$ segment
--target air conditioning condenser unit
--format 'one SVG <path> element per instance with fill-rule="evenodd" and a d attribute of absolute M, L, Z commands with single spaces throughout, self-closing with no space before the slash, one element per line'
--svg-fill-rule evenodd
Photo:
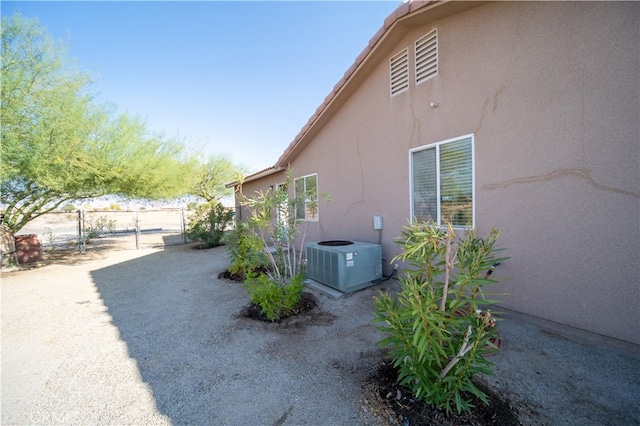
<path fill-rule="evenodd" d="M 315 242 L 306 244 L 307 272 L 307 277 L 345 293 L 350 293 L 369 286 L 375 281 L 382 278 L 382 252 L 381 245 L 371 243 L 340 240 Z"/>

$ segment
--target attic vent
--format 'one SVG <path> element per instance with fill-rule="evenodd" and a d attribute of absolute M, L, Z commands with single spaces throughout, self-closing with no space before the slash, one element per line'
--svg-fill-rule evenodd
<path fill-rule="evenodd" d="M 438 71 L 437 30 L 433 30 L 415 42 L 416 78 L 416 84 L 420 83 L 436 75 Z"/>
<path fill-rule="evenodd" d="M 408 48 L 404 50 L 392 57 L 390 61 L 390 89 L 391 97 L 408 89 L 409 83 Z"/>

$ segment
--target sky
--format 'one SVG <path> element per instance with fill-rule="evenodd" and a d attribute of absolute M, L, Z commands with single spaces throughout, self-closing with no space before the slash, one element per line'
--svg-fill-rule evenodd
<path fill-rule="evenodd" d="M 232 1 L 161 2 L 147 1 L 85 1 L 65 2 L 1 1 L 1 12 L 4 17 L 19 13 L 24 17 L 36 17 L 54 39 L 63 42 L 82 70 L 92 74 L 94 82 L 89 91 L 97 94 L 96 102 L 116 105 L 117 111 L 144 118 L 150 131 L 178 137 L 193 149 L 202 148 L 204 155 L 225 154 L 252 173 L 272 166 L 366 46 L 371 38 L 382 26 L 385 18 L 399 6 L 401 1 Z"/>

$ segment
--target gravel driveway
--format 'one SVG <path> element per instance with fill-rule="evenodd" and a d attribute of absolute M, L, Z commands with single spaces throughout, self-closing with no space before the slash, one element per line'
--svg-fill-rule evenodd
<path fill-rule="evenodd" d="M 72 424 L 331 425 L 377 424 L 362 411 L 362 385 L 382 355 L 375 343 L 382 337 L 371 322 L 373 297 L 381 287 L 395 285 L 393 281 L 335 300 L 313 290 L 320 307 L 308 316 L 276 325 L 257 322 L 237 315 L 249 299 L 242 285 L 216 278 L 228 265 L 227 249 L 194 250 L 192 245 L 155 249 L 133 250 L 75 257 L 71 262 L 2 274 L 2 425 Z M 503 351 L 495 357 L 497 377 L 488 383 L 520 405 L 523 424 L 640 424 L 640 359 L 638 347 L 513 314 L 498 326 L 504 342 Z"/>
<path fill-rule="evenodd" d="M 373 289 L 337 301 L 317 293 L 320 308 L 312 318 L 280 324 L 266 324 L 237 316 L 249 299 L 242 285 L 216 278 L 229 264 L 225 247 L 198 251 L 189 246 L 178 246 L 165 249 L 112 252 L 105 258 L 69 265 L 56 265 L 4 274 L 2 284 L 2 424 L 222 424 L 241 425 L 310 424 L 356 424 L 361 385 L 381 355 L 375 343 L 380 336 L 371 323 Z"/>

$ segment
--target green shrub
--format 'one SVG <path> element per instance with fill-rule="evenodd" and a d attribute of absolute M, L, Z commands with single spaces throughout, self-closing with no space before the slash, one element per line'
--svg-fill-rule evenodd
<path fill-rule="evenodd" d="M 262 246 L 260 252 L 268 259 L 268 264 L 264 271 L 264 275 L 248 280 L 249 293 L 254 304 L 263 307 L 263 313 L 273 319 L 287 310 L 280 307 L 296 306 L 301 297 L 302 284 L 304 280 L 305 268 L 302 255 L 304 250 L 305 230 L 304 222 L 297 219 L 297 212 L 304 208 L 317 209 L 317 195 L 315 187 L 304 191 L 293 191 L 296 181 L 293 176 L 293 172 L 290 168 L 286 173 L 286 179 L 284 183 L 268 190 L 252 193 L 251 197 L 244 197 L 241 192 L 236 194 L 242 198 L 242 204 L 251 212 L 247 221 L 250 232 L 258 238 Z M 303 224 L 302 235 L 299 235 L 299 224 Z M 299 249 L 295 246 L 299 238 Z M 262 284 L 265 289 L 259 289 Z M 323 195 L 327 200 L 329 196 Z"/>
<path fill-rule="evenodd" d="M 105 215 L 95 218 L 90 217 L 87 219 L 85 219 L 85 225 L 84 232 L 86 237 L 90 239 L 100 238 L 103 234 L 115 232 L 116 228 L 116 221 L 112 219 Z"/>
<path fill-rule="evenodd" d="M 232 210 L 226 208 L 216 201 L 212 201 L 198 206 L 190 217 L 189 224 L 185 233 L 187 237 L 193 241 L 200 241 L 204 243 L 206 247 L 214 247 L 220 245 L 222 238 L 227 227 L 232 223 L 233 215 Z"/>
<path fill-rule="evenodd" d="M 457 412 L 470 411 L 472 407 L 471 397 L 475 396 L 487 404 L 487 396 L 473 384 L 472 377 L 477 374 L 493 375 L 493 365 L 484 357 L 497 349 L 491 339 L 496 337 L 495 320 L 487 306 L 496 301 L 486 299 L 482 287 L 497 282 L 484 274 L 497 263 L 507 259 L 495 257 L 500 250 L 494 248 L 499 233 L 493 229 L 486 239 L 476 237 L 475 232 L 470 231 L 458 241 L 451 227 L 444 231 L 433 224 L 414 224 L 405 227 L 400 243 L 404 251 L 392 261 L 402 260 L 410 264 L 410 269 L 400 280 L 400 291 L 396 297 L 384 292 L 375 298 L 375 322 L 387 323 L 377 328 L 389 334 L 379 342 L 381 346 L 390 348 L 389 354 L 398 370 L 399 383 L 410 388 L 416 397 L 450 413 L 455 406 Z"/>
<path fill-rule="evenodd" d="M 303 288 L 304 275 L 300 274 L 293 277 L 286 283 L 279 283 L 263 273 L 257 276 L 250 276 L 245 282 L 251 301 L 254 305 L 259 306 L 261 310 L 270 321 L 277 321 L 291 314 L 300 300 Z"/>
<path fill-rule="evenodd" d="M 250 230 L 249 225 L 245 222 L 238 222 L 233 230 L 225 234 L 223 240 L 229 249 L 231 259 L 231 263 L 228 270 L 231 274 L 243 277 L 247 277 L 252 274 L 256 274 L 268 268 L 269 260 L 265 252 L 262 239 Z"/>

